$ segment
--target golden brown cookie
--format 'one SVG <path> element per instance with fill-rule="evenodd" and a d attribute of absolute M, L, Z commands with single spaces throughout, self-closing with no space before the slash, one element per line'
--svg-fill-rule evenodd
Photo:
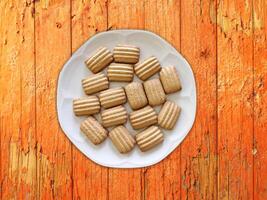
<path fill-rule="evenodd" d="M 181 108 L 173 102 L 169 101 L 165 102 L 158 116 L 158 122 L 161 127 L 169 130 L 173 129 L 177 121 L 181 111 Z"/>
<path fill-rule="evenodd" d="M 92 115 L 98 113 L 100 110 L 100 104 L 98 98 L 95 96 L 89 96 L 87 97 L 76 99 L 73 100 L 73 109 L 76 116 L 88 115 Z"/>
<path fill-rule="evenodd" d="M 156 126 L 152 126 L 142 131 L 136 135 L 136 141 L 141 151 L 146 151 L 152 148 L 161 143 L 164 139 L 164 137 L 162 131 Z"/>
<path fill-rule="evenodd" d="M 125 90 L 127 97 L 127 98 L 132 109 L 137 110 L 135 109 L 139 109 L 147 105 L 148 102 L 146 97 L 142 83 L 137 82 L 133 82 L 125 86 Z"/>
<path fill-rule="evenodd" d="M 109 136 L 113 144 L 117 149 L 120 153 L 127 153 L 131 151 L 134 147 L 135 143 L 135 141 L 131 134 L 129 132 L 124 126 L 121 125 L 115 128 L 110 131 Z"/>
<path fill-rule="evenodd" d="M 181 85 L 179 77 L 175 67 L 174 66 L 170 66 L 168 67 L 163 67 L 161 71 L 160 72 L 160 79 L 164 89 L 165 93 L 168 94 L 176 92 L 180 90 L 181 90 Z"/>
<path fill-rule="evenodd" d="M 117 45 L 114 49 L 113 51 L 114 61 L 120 63 L 129 63 L 134 64 L 138 62 L 140 53 L 140 49 L 137 47 L 129 45 Z"/>
<path fill-rule="evenodd" d="M 118 106 L 116 107 L 110 108 L 106 110 L 102 111 L 101 116 L 102 121 L 102 125 L 105 127 L 110 127 L 123 124 L 127 121 L 127 114 L 126 109 L 122 106 Z"/>
<path fill-rule="evenodd" d="M 139 110 L 135 111 L 131 113 L 130 114 L 130 120 L 131 124 L 134 129 L 138 129 L 145 128 L 151 125 L 157 124 L 157 114 L 154 109 L 150 106 L 147 106 Z"/>
<path fill-rule="evenodd" d="M 91 75 L 88 77 L 82 80 L 82 85 L 84 90 L 87 95 L 93 94 L 103 90 L 108 89 L 109 85 L 109 83 L 107 78 L 103 73 L 99 73 L 97 74 Z"/>
<path fill-rule="evenodd" d="M 145 82 L 144 81 L 144 86 L 146 94 L 149 104 L 149 105 L 154 106 L 160 105 L 164 103 L 166 99 L 166 96 L 164 92 L 163 88 L 159 79 L 151 79 L 153 80 L 149 80 Z"/>
<path fill-rule="evenodd" d="M 121 87 L 117 87 L 119 88 L 113 88 L 100 92 L 99 97 L 99 99 L 102 107 L 103 106 L 104 108 L 108 108 L 120 105 L 125 103 L 126 101 L 126 96 L 123 88 Z"/>
<path fill-rule="evenodd" d="M 86 120 L 81 123 L 80 128 L 83 133 L 87 136 L 92 143 L 96 145 L 99 144 L 104 141 L 107 137 L 107 130 L 103 128 L 103 127 L 95 118 L 90 116 Z"/>
<path fill-rule="evenodd" d="M 111 63 L 108 68 L 107 73 L 107 74 L 109 81 L 127 82 L 131 82 L 133 79 L 134 75 L 133 66 L 129 64 L 115 63 Z"/>
<path fill-rule="evenodd" d="M 159 62 L 156 57 L 153 56 L 148 58 L 147 59 L 140 63 L 138 63 L 134 66 L 134 70 L 136 74 L 140 79 L 144 81 L 155 74 L 160 71 L 161 67 L 160 63 Z"/>
<path fill-rule="evenodd" d="M 99 72 L 109 65 L 113 60 L 113 56 L 111 52 L 105 47 L 101 47 L 85 62 L 89 70 L 90 69 L 93 73 L 97 73 Z"/>

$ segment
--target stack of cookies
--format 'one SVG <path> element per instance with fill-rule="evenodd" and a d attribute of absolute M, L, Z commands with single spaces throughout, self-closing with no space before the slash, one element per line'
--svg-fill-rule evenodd
<path fill-rule="evenodd" d="M 160 128 L 169 130 L 173 129 L 180 115 L 181 108 L 173 102 L 167 99 L 167 95 L 181 90 L 181 85 L 175 66 L 167 66 L 162 68 L 160 63 L 156 57 L 152 56 L 145 59 L 139 63 L 140 52 L 140 48 L 129 45 L 117 45 L 112 52 L 108 49 L 104 47 L 99 48 L 85 63 L 87 67 L 93 74 L 82 80 L 82 85 L 84 92 L 89 96 L 73 100 L 73 111 L 76 116 L 87 116 L 88 118 L 80 124 L 80 129 L 93 144 L 97 145 L 103 142 L 107 137 L 111 140 L 115 148 L 121 153 L 128 153 L 137 145 L 141 151 L 145 151 L 149 150 L 163 142 L 165 136 Z M 130 82 L 124 87 L 120 87 L 110 88 L 110 82 Z M 129 116 L 131 127 L 137 132 L 135 133 L 130 133 L 125 126 Z M 123 105 L 128 102 L 132 110 L 129 114 Z M 134 74 L 142 81 L 140 82 L 133 82 Z M 153 107 L 161 105 L 161 109 L 158 114 Z M 94 116 L 99 113 L 101 120 L 98 121 Z M 160 78 L 150 78 L 158 73 Z M 105 68 L 107 73 L 103 73 Z"/>

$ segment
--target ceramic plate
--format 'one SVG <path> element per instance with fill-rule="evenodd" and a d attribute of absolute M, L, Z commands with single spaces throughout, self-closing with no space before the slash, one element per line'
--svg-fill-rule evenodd
<path fill-rule="evenodd" d="M 114 30 L 100 33 L 92 37 L 79 48 L 66 63 L 59 74 L 57 93 L 57 105 L 58 119 L 61 127 L 66 135 L 77 148 L 91 160 L 103 166 L 118 168 L 131 168 L 144 167 L 158 163 L 174 150 L 184 139 L 190 130 L 194 122 L 196 111 L 196 86 L 193 73 L 190 66 L 183 56 L 177 52 L 175 48 L 166 41 L 157 35 L 148 31 L 134 30 Z M 161 63 L 162 67 L 172 65 L 176 66 L 181 82 L 182 87 L 181 91 L 167 96 L 167 99 L 174 101 L 182 108 L 180 116 L 174 130 L 170 131 L 163 130 L 164 134 L 164 142 L 155 148 L 144 153 L 139 150 L 137 146 L 130 153 L 123 155 L 119 153 L 112 144 L 108 137 L 102 144 L 97 146 L 93 145 L 80 130 L 80 124 L 87 117 L 76 117 L 73 112 L 72 105 L 73 99 L 86 96 L 81 85 L 81 80 L 91 74 L 84 62 L 96 50 L 103 45 L 111 50 L 118 44 L 128 44 L 140 47 L 140 61 L 152 55 L 157 57 Z M 128 83 L 111 83 L 110 87 L 124 86 Z M 134 136 L 136 133 L 131 127 L 128 120 L 126 126 Z M 129 105 L 125 104 L 126 109 L 131 112 Z M 134 81 L 140 81 L 136 76 Z M 160 107 L 156 107 L 156 110 L 159 111 Z M 99 119 L 99 115 L 94 117 Z"/>

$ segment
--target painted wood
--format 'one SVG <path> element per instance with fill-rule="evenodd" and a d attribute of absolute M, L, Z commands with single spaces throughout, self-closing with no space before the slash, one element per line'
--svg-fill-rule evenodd
<path fill-rule="evenodd" d="M 57 120 L 55 95 L 56 95 L 57 78 L 63 65 L 71 55 L 70 8 L 70 1 L 66 0 L 57 0 L 53 1 L 45 0 L 35 1 L 35 37 L 36 59 L 36 114 L 37 122 L 36 126 L 37 132 L 37 180 L 38 184 L 37 191 L 37 197 L 41 199 L 72 199 L 72 159 L 71 144 L 62 131 Z"/>
<path fill-rule="evenodd" d="M 266 90 L 267 80 L 267 2 L 263 0 L 254 0 L 253 5 L 253 29 L 254 33 L 253 40 L 254 52 L 253 50 L 254 62 L 254 77 L 253 75 L 254 83 L 254 133 L 253 148 L 252 153 L 254 157 L 254 200 L 262 200 L 267 199 L 267 142 L 266 138 L 267 130 L 267 94 Z"/>
<path fill-rule="evenodd" d="M 217 179 L 216 174 L 217 166 L 216 153 L 217 149 L 216 144 L 217 139 L 216 134 L 216 1 L 206 1 L 182 0 L 181 5 L 181 52 L 192 66 L 197 84 L 197 116 L 193 128 L 181 146 L 181 199 L 216 199 L 217 195 Z"/>
<path fill-rule="evenodd" d="M 33 10 L 34 6 L 32 2 L 20 1 L 10 1 L 4 0 L 0 2 L 0 68 L 0 150 L 0 184 L 0 190 L 2 199 L 34 199 L 36 195 L 36 154 L 35 145 L 36 141 L 35 132 L 35 76 L 34 53 L 34 19 Z"/>
<path fill-rule="evenodd" d="M 178 0 L 143 0 L 139 1 L 99 0 L 80 1 L 76 0 L 21 0 L 0 0 L 0 7 L 0 170 L 0 199 L 158 199 L 267 199 L 267 193 L 267 146 L 265 137 L 267 130 L 266 104 L 267 64 L 266 37 L 267 39 L 266 0 L 229 1 L 215 0 L 208 1 Z M 58 73 L 65 62 L 80 45 L 97 32 L 123 28 L 143 29 L 153 31 L 167 40 L 181 52 L 192 66 L 197 83 L 198 106 L 195 124 L 185 141 L 169 156 L 159 164 L 141 169 L 109 169 L 95 164 L 80 153 L 70 142 L 62 132 L 57 120 L 55 100 Z"/>
<path fill-rule="evenodd" d="M 107 199 L 108 191 L 108 169 L 100 166 L 91 161 L 86 157 L 75 147 L 73 147 L 73 199 L 95 199 L 99 200 L 103 199 Z M 72 46 L 72 53 L 83 44 L 88 38 L 92 36 L 96 33 L 100 31 L 105 31 L 107 27 L 107 11 L 106 2 L 97 0 L 97 1 L 92 0 L 88 1 L 72 0 L 71 19 L 71 26 L 72 32 L 71 36 Z"/>
<path fill-rule="evenodd" d="M 217 59 L 218 63 L 218 82 L 217 86 L 218 98 L 218 186 L 218 199 L 253 199 L 253 159 L 252 155 L 253 141 L 253 57 L 252 52 L 253 48 L 252 41 L 252 1 L 246 1 L 236 0 L 234 1 L 218 1 L 217 24 L 217 29 L 218 35 L 217 39 L 218 51 Z"/>

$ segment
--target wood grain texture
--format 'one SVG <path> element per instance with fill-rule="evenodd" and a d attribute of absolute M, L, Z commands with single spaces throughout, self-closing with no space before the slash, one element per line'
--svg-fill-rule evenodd
<path fill-rule="evenodd" d="M 205 1 L 201 0 L 140 0 L 81 0 L 0 0 L 0 165 L 0 199 L 158 199 L 248 199 L 263 200 L 267 199 L 267 143 L 266 139 L 267 127 L 267 94 L 266 90 L 267 80 L 267 4 L 265 0 L 236 0 L 232 1 L 216 0 Z M 181 52 L 192 66 L 197 84 L 198 103 L 196 120 L 193 128 L 182 144 L 172 154 L 156 165 L 140 169 L 110 169 L 97 165 L 84 156 L 79 150 L 72 146 L 61 130 L 57 120 L 55 102 L 57 79 L 60 69 L 73 52 L 90 37 L 98 32 L 114 29 L 128 29 L 147 29 L 158 34 L 167 40 Z"/>
<path fill-rule="evenodd" d="M 160 163 L 156 165 L 146 168 L 144 172 L 144 198 L 147 199 L 180 199 L 180 188 L 181 184 L 180 175 L 180 149 L 179 147 Z M 155 0 L 151 1 L 145 1 L 145 29 L 152 31 L 158 34 L 164 38 L 174 46 L 178 51 L 180 48 L 180 1 L 173 1 L 175 0 L 168 1 Z"/>
<path fill-rule="evenodd" d="M 262 200 L 267 199 L 267 142 L 266 138 L 267 134 L 267 94 L 266 90 L 267 80 L 267 2 L 263 0 L 254 0 L 253 5 L 253 23 L 254 35 L 253 39 L 254 49 L 254 100 L 254 146 L 252 152 L 254 156 L 254 200 Z"/>
<path fill-rule="evenodd" d="M 83 155 L 79 150 L 73 147 L 73 199 L 97 199 L 95 200 L 107 199 L 108 183 L 108 171 L 107 169 L 96 164 Z M 96 33 L 100 31 L 105 31 L 107 27 L 107 14 L 106 1 L 95 0 L 84 1 L 76 0 L 72 0 L 71 18 L 72 34 L 71 40 L 72 42 L 72 53 L 83 44 L 88 38 L 92 36 Z"/>
<path fill-rule="evenodd" d="M 236 0 L 234 1 L 218 1 L 217 26 L 218 36 L 217 40 L 218 50 L 218 83 L 217 87 L 218 91 L 218 171 L 218 199 L 253 199 L 253 159 L 252 155 L 253 141 L 253 59 L 252 52 L 253 48 L 252 41 L 252 1 L 247 1 Z"/>
<path fill-rule="evenodd" d="M 108 0 L 108 29 L 144 29 L 144 0 L 139 1 L 123 0 L 125 1 L 117 0 Z M 135 200 L 142 199 L 143 183 L 143 174 L 142 169 L 109 169 L 109 183 L 108 198 L 111 199 L 121 200 L 124 199 L 131 199 Z"/>
<path fill-rule="evenodd" d="M 181 146 L 181 176 L 182 180 L 181 185 L 181 189 L 182 199 L 215 199 L 217 196 L 217 190 L 216 185 L 217 181 L 216 172 L 217 168 L 216 153 L 216 68 L 216 1 L 206 1 L 182 0 L 181 5 L 181 52 L 189 62 L 194 72 L 197 84 L 197 113 L 195 122 L 193 128 Z"/>
<path fill-rule="evenodd" d="M 36 58 L 36 94 L 37 134 L 37 175 L 38 181 L 37 198 L 44 199 L 63 199 L 72 199 L 72 161 L 71 144 L 64 134 L 61 130 L 57 119 L 55 95 L 56 95 L 57 79 L 62 66 L 71 55 L 70 24 L 70 2 L 67 0 L 56 0 L 52 1 L 46 0 L 42 0 L 35 3 L 35 36 Z"/>
<path fill-rule="evenodd" d="M 4 0 L 0 2 L 0 68 L 0 113 L 0 153 L 1 157 L 0 162 L 0 190 L 2 199 L 34 199 L 36 195 L 36 154 L 35 145 L 36 141 L 35 132 L 35 79 L 34 56 L 34 20 L 32 12 L 34 6 L 31 2 L 23 1 L 8 1 Z"/>

